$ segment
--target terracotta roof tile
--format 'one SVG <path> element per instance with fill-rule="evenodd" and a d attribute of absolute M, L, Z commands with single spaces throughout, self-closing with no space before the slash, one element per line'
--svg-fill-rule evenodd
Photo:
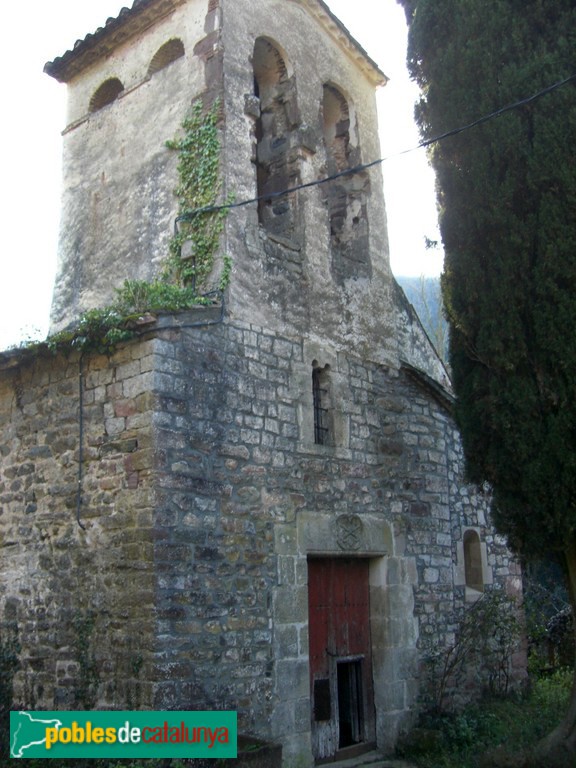
<path fill-rule="evenodd" d="M 95 32 L 89 33 L 82 39 L 78 39 L 72 48 L 68 50 L 62 55 L 45 64 L 44 71 L 61 82 L 67 82 L 94 58 L 97 58 L 99 45 L 112 34 L 123 27 L 128 19 L 136 18 L 148 7 L 158 2 L 158 0 L 134 0 L 131 7 L 123 7 L 116 17 L 109 17 L 103 26 L 97 28 Z M 160 1 L 159 6 L 165 7 L 166 3 Z"/>
<path fill-rule="evenodd" d="M 124 41 L 148 26 L 153 18 L 159 18 L 187 0 L 134 0 L 131 7 L 123 7 L 117 16 L 108 18 L 103 26 L 75 42 L 73 48 L 67 51 L 61 56 L 45 64 L 43 71 L 61 82 L 68 82 L 83 69 L 88 66 L 110 47 Z M 318 16 L 328 17 L 326 26 L 332 26 L 339 36 L 343 36 L 355 54 L 371 72 L 376 83 L 383 84 L 388 80 L 378 66 L 330 9 L 323 0 L 298 0 L 309 6 L 318 10 Z"/>

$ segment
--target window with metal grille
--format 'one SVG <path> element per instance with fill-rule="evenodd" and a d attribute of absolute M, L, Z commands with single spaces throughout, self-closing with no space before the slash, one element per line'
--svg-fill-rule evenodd
<path fill-rule="evenodd" d="M 314 443 L 320 445 L 328 445 L 332 444 L 331 412 L 330 389 L 330 382 L 329 377 L 330 365 L 320 367 L 315 360 L 313 363 L 312 383 L 314 421 Z"/>

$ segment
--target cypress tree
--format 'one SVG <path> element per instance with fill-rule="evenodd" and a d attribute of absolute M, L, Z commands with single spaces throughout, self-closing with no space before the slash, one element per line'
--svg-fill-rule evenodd
<path fill-rule="evenodd" d="M 402 0 L 410 27 L 408 65 L 423 94 L 415 112 L 424 139 L 430 139 L 498 112 L 491 119 L 431 145 L 430 156 L 437 178 L 440 225 L 445 251 L 443 294 L 450 327 L 450 360 L 457 399 L 456 416 L 462 435 L 470 480 L 491 483 L 495 524 L 522 557 L 541 557 L 555 552 L 564 565 L 574 610 L 576 606 L 576 151 L 576 78 L 576 31 L 576 2 L 570 0 Z M 539 746 L 537 764 L 545 767 L 576 765 L 576 682 L 565 722 Z M 565 83 L 532 100 L 525 99 L 567 79 Z M 523 104 L 500 113 L 500 108 L 525 100 Z"/>

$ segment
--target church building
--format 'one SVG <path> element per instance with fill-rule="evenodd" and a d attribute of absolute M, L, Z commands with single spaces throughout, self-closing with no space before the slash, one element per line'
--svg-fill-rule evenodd
<path fill-rule="evenodd" d="M 63 189 L 58 271 L 51 314 L 51 334 L 74 328 L 86 312 L 111 305 L 125 281 L 153 281 L 175 256 L 206 300 L 184 311 L 154 311 L 132 320 L 132 336 L 109 350 L 25 349 L 0 353 L 0 640 L 18 639 L 18 663 L 13 672 L 14 703 L 28 709 L 237 710 L 239 732 L 283 745 L 283 766 L 305 766 L 374 748 L 389 754 L 435 697 L 432 655 L 456 643 L 460 615 L 486 592 L 520 595 L 520 568 L 490 523 L 488 494 L 464 482 L 463 454 L 452 414 L 453 397 L 447 371 L 390 271 L 375 95 L 387 78 L 322 0 L 138 0 L 44 67 L 47 74 L 68 86 L 68 112 L 63 134 Z M 218 175 L 214 204 L 223 206 L 216 255 L 201 276 L 195 221 L 205 213 L 179 208 L 179 152 L 190 115 L 214 117 Z M 475 667 L 467 675 L 467 694 L 481 691 L 483 672 Z M 511 659 L 510 677 L 522 677 L 522 653 Z"/>

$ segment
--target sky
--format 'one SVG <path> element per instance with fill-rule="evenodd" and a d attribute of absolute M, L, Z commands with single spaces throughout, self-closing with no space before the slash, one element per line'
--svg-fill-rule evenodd
<path fill-rule="evenodd" d="M 56 264 L 60 201 L 61 167 L 61 132 L 65 125 L 66 87 L 43 73 L 43 65 L 73 47 L 74 42 L 103 25 L 108 17 L 116 17 L 123 6 L 132 4 L 132 0 L 30 0 L 8 3 L 0 33 L 0 91 L 3 96 L 2 145 L 2 201 L 0 208 L 2 243 L 0 254 L 0 350 L 31 338 L 46 338 Z M 418 146 L 419 138 L 412 117 L 418 89 L 409 80 L 405 66 L 406 29 L 403 11 L 394 0 L 327 0 L 329 6 L 388 76 L 390 82 L 378 92 L 379 118 L 385 191 L 392 266 L 395 275 L 438 275 L 442 269 L 442 251 L 425 249 L 425 237 L 438 241 L 433 175 L 422 149 L 400 155 L 403 151 Z"/>

